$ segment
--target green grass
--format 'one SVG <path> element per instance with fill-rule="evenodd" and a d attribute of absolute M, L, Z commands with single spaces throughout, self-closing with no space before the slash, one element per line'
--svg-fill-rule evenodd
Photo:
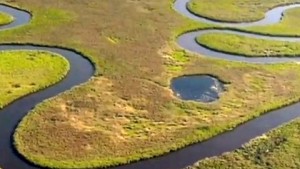
<path fill-rule="evenodd" d="M 209 18 L 222 21 L 235 22 L 248 22 L 262 19 L 265 15 L 265 12 L 272 8 L 277 6 L 296 2 L 300 2 L 299 0 L 270 0 L 266 1 L 258 0 L 219 0 L 215 1 L 207 0 L 191 0 L 188 5 L 188 9 L 190 9 L 193 13 Z"/>
<path fill-rule="evenodd" d="M 166 64 L 167 66 L 168 71 L 173 72 L 173 73 L 176 72 L 180 72 L 184 69 L 184 65 L 188 62 L 189 62 L 189 58 L 186 53 L 185 51 L 181 50 L 176 50 L 178 51 L 174 51 L 169 58 L 166 59 L 168 59 Z"/>
<path fill-rule="evenodd" d="M 300 52 L 300 43 L 269 40 L 259 39 L 255 38 L 251 38 L 240 35 L 229 34 L 223 33 L 210 33 L 197 38 L 197 42 L 202 45 L 211 49 L 227 53 L 246 56 L 251 57 L 266 57 L 264 56 L 270 57 L 274 56 L 279 57 L 289 56 L 290 57 L 295 57 L 299 56 Z"/>
<path fill-rule="evenodd" d="M 171 101 L 163 106 L 159 120 L 154 116 L 148 117 L 143 108 L 139 108 L 123 100 L 118 99 L 116 106 L 108 106 L 102 110 L 115 109 L 117 114 L 111 115 L 97 113 L 103 105 L 100 101 L 95 101 L 93 97 L 85 97 L 84 100 L 68 91 L 63 97 L 54 99 L 38 107 L 21 121 L 15 135 L 15 143 L 18 151 L 31 161 L 39 165 L 57 168 L 83 168 L 95 166 L 107 166 L 127 163 L 144 158 L 149 158 L 155 155 L 165 153 L 198 141 L 203 140 L 230 129 L 243 122 L 272 109 L 300 100 L 300 84 L 299 65 L 290 63 L 274 65 L 255 65 L 205 59 L 200 59 L 194 63 L 199 67 L 192 67 L 187 72 L 191 74 L 198 72 L 205 74 L 211 72 L 211 68 L 214 67 L 214 74 L 231 83 L 227 91 L 216 104 L 209 105 L 190 102 Z M 85 86 L 84 90 L 100 94 L 102 89 L 91 87 L 101 83 L 103 88 L 111 88 L 111 82 L 105 78 L 100 81 L 95 79 L 92 86 Z M 83 93 L 82 89 L 77 88 L 73 92 Z M 113 136 L 114 144 L 109 143 Z M 116 99 L 116 96 L 112 96 L 108 93 L 109 97 Z M 137 105 L 143 100 L 136 100 Z M 43 145 L 53 145 L 48 148 Z M 168 94 L 162 90 L 162 94 Z"/>
<path fill-rule="evenodd" d="M 69 68 L 68 62 L 63 58 L 59 55 L 47 52 L 41 51 L 2 51 L 0 54 L 0 82 L 0 108 L 1 108 L 16 99 L 27 94 L 44 88 L 61 80 L 66 74 Z"/>
<path fill-rule="evenodd" d="M 300 100 L 300 68 L 298 64 L 289 63 L 274 65 L 259 65 L 245 64 L 225 61 L 198 56 L 183 52 L 173 43 L 177 33 L 193 29 L 204 29 L 210 25 L 189 21 L 172 10 L 170 6 L 174 0 L 164 1 L 159 0 L 147 1 L 125 1 L 121 4 L 119 0 L 100 1 L 92 0 L 87 3 L 81 2 L 75 3 L 71 0 L 60 1 L 54 4 L 52 0 L 23 0 L 16 3 L 33 12 L 33 20 L 29 25 L 0 34 L 0 42 L 32 42 L 51 45 L 57 45 L 70 47 L 82 52 L 93 60 L 102 76 L 97 75 L 84 85 L 75 88 L 41 104 L 26 117 L 21 122 L 14 136 L 17 150 L 28 159 L 39 165 L 61 168 L 82 168 L 115 165 L 151 157 L 162 154 L 211 137 L 268 111 Z M 211 74 L 230 84 L 224 94 L 219 101 L 213 104 L 206 104 L 191 102 L 183 102 L 175 98 L 169 88 L 164 86 L 169 85 L 171 77 L 180 76 L 186 74 Z"/>
<path fill-rule="evenodd" d="M 0 25 L 5 25 L 10 23 L 15 19 L 13 17 L 5 13 L 1 12 L 0 13 Z"/>
<path fill-rule="evenodd" d="M 285 12 L 283 19 L 280 23 L 275 24 L 266 26 L 258 26 L 254 27 L 246 28 L 246 30 L 251 31 L 267 34 L 280 35 L 299 36 L 300 36 L 300 33 L 298 29 L 297 23 L 299 22 L 300 12 L 300 8 L 294 8 Z"/>
<path fill-rule="evenodd" d="M 290 123 L 270 132 L 265 135 L 255 139 L 245 145 L 241 148 L 233 152 L 227 153 L 221 156 L 212 158 L 206 159 L 197 163 L 192 166 L 186 168 L 188 169 L 216 169 L 214 168 L 223 169 L 239 168 L 256 169 L 284 169 L 282 168 L 296 169 L 300 168 L 300 151 L 299 153 L 300 143 L 299 141 L 300 137 L 300 119 Z"/>
<path fill-rule="evenodd" d="M 218 0 L 218 2 L 206 0 L 192 0 L 189 5 L 189 8 L 194 12 L 200 15 L 213 19 L 226 21 L 237 22 L 241 22 L 258 20 L 263 18 L 266 11 L 272 7 L 277 6 L 280 4 L 282 5 L 296 2 L 300 2 L 299 0 L 289 0 L 285 1 L 281 0 L 271 0 L 266 2 L 245 0 L 241 1 L 235 0 L 225 1 L 227 0 Z M 284 16 L 282 21 L 276 24 L 264 26 L 258 26 L 240 29 L 243 30 L 272 35 L 277 35 L 300 36 L 300 33 L 298 29 L 297 24 L 294 24 L 299 22 L 300 12 L 300 8 L 293 8 L 285 11 Z M 198 28 L 200 24 L 203 28 L 203 23 L 199 23 Z M 197 24 L 194 24 L 196 28 Z M 196 29 L 195 27 L 191 29 Z M 186 28 L 182 28 L 186 30 Z"/>

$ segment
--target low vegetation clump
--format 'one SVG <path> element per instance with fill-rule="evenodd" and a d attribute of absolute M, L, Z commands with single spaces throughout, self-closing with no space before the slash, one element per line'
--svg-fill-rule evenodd
<path fill-rule="evenodd" d="M 247 37 L 240 35 L 229 34 L 223 33 L 210 33 L 197 38 L 197 42 L 201 45 L 211 49 L 226 53 L 251 57 L 270 57 L 274 56 L 279 57 L 287 56 L 292 57 L 296 57 L 300 55 L 300 42 L 290 42 L 271 40 L 260 39 Z"/>
<path fill-rule="evenodd" d="M 0 26 L 3 25 L 9 24 L 9 23 L 13 22 L 14 18 L 11 16 L 5 13 L 1 12 L 0 13 Z"/>
<path fill-rule="evenodd" d="M 249 22 L 259 20 L 264 18 L 266 12 L 272 8 L 281 5 L 289 4 L 297 2 L 300 2 L 299 0 L 270 0 L 266 1 L 258 0 L 220 0 L 216 1 L 206 0 L 191 0 L 188 5 L 188 9 L 194 13 L 198 15 L 206 17 L 212 19 L 221 21 L 234 22 Z"/>
<path fill-rule="evenodd" d="M 300 144 L 299 140 L 300 138 L 300 119 L 298 119 L 278 129 L 272 131 L 265 135 L 253 140 L 245 145 L 241 148 L 233 152 L 227 153 L 221 156 L 206 159 L 194 164 L 194 166 L 187 167 L 187 169 L 212 169 L 216 168 L 221 169 L 237 168 L 258 169 L 263 169 L 267 168 L 276 169 L 288 168 L 290 169 L 294 168 L 295 169 L 300 168 L 300 154 L 299 150 Z"/>
<path fill-rule="evenodd" d="M 47 52 L 41 51 L 1 51 L 0 54 L 0 93 L 0 108 L 1 108 L 16 99 L 29 93 L 39 90 L 57 82 L 63 78 L 69 70 L 69 66 L 67 61 L 59 55 Z"/>

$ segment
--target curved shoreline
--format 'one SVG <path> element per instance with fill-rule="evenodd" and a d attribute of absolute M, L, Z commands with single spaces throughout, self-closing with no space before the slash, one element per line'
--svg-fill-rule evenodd
<path fill-rule="evenodd" d="M 8 14 L 13 17 L 13 21 L 10 23 L 5 25 L 1 25 L 0 27 L 0 31 L 8 30 L 9 29 L 13 29 L 27 24 L 30 23 L 32 16 L 32 14 L 28 11 L 16 7 L 10 6 L 6 4 L 1 4 L 0 2 L 0 11 Z"/>
<path fill-rule="evenodd" d="M 180 47 L 191 52 L 214 58 L 225 59 L 225 60 L 236 61 L 251 63 L 262 64 L 276 63 L 293 62 L 300 62 L 300 58 L 298 57 L 290 57 L 286 58 L 282 57 L 247 57 L 240 55 L 235 55 L 227 53 L 220 52 L 215 50 L 212 50 L 204 46 L 199 44 L 196 40 L 196 38 L 208 33 L 226 33 L 230 34 L 241 35 L 247 37 L 262 39 L 269 40 L 285 41 L 292 42 L 300 42 L 300 38 L 294 37 L 278 37 L 272 36 L 274 37 L 268 36 L 255 34 L 243 32 L 239 32 L 231 30 L 205 29 L 207 30 L 202 30 L 191 32 L 186 33 L 181 35 L 177 38 L 177 42 Z"/>
<path fill-rule="evenodd" d="M 212 21 L 219 24 L 230 24 L 234 25 L 244 23 L 249 24 L 261 21 L 262 20 L 266 18 L 264 18 L 256 19 L 244 21 L 241 22 L 237 21 L 221 20 L 222 19 L 210 18 L 212 17 L 202 15 L 195 12 L 187 6 L 189 5 L 187 3 L 186 5 L 186 10 L 188 10 L 188 12 L 200 18 L 203 18 L 209 21 Z M 284 17 L 284 12 L 289 9 L 292 8 L 296 8 L 294 7 L 288 7 L 288 6 L 300 5 L 299 1 L 298 3 L 287 3 L 283 5 L 276 5 L 268 9 L 267 12 L 269 12 L 277 8 L 287 7 L 282 14 L 281 13 L 280 20 Z M 266 17 L 266 12 L 265 15 L 264 17 Z"/>
<path fill-rule="evenodd" d="M 60 48 L 48 47 L 44 46 L 22 45 L 0 45 L 0 51 L 9 50 L 9 51 L 16 50 L 39 50 L 52 52 L 60 55 L 64 57 L 68 61 L 70 65 L 70 69 L 67 75 L 62 80 L 57 83 L 37 92 L 29 94 L 20 98 L 6 106 L 0 111 L 0 124 L 4 126 L 0 130 L 0 138 L 11 138 L 9 139 L 0 139 L 0 166 L 6 169 L 25 168 L 23 169 L 35 168 L 19 156 L 16 152 L 12 144 L 14 143 L 13 139 L 13 135 L 16 128 L 18 124 L 27 113 L 38 104 L 44 101 L 70 89 L 89 80 L 92 76 L 94 72 L 94 68 L 91 63 L 91 62 L 81 55 L 72 51 Z"/>
<path fill-rule="evenodd" d="M 171 88 L 175 97 L 177 97 L 182 100 L 189 101 L 196 101 L 204 103 L 210 103 L 214 102 L 219 99 L 223 92 L 225 87 L 224 86 L 225 84 L 223 83 L 218 79 L 212 76 L 208 75 L 199 75 L 195 74 L 197 75 L 192 75 L 182 76 L 176 77 L 171 80 Z"/>
<path fill-rule="evenodd" d="M 265 13 L 265 17 L 261 19 L 251 22 L 229 22 L 211 18 L 197 14 L 196 13 L 192 11 L 187 7 L 190 0 L 175 0 L 174 5 L 174 10 L 186 17 L 193 20 L 210 24 L 227 27 L 233 27 L 240 28 L 254 26 L 264 26 L 277 23 L 281 20 L 285 11 L 292 8 L 300 7 L 300 3 L 298 3 L 288 4 L 275 6 Z"/>
<path fill-rule="evenodd" d="M 259 117 L 253 116 L 253 119 L 242 123 L 231 130 L 220 134 L 198 143 L 192 144 L 183 148 L 178 146 L 179 150 L 173 151 L 161 156 L 117 167 L 113 167 L 110 169 L 133 169 L 137 168 L 150 169 L 181 169 L 202 159 L 220 155 L 226 152 L 229 152 L 239 148 L 250 140 L 284 124 L 300 116 L 300 112 L 296 110 L 300 109 L 300 104 L 299 100 L 279 108 L 275 108 L 265 113 L 263 111 Z M 220 32 L 228 31 L 234 34 L 240 34 L 252 37 L 263 38 L 273 40 L 278 40 L 295 42 L 300 41 L 300 37 L 288 36 L 284 36 L 268 35 L 243 31 L 236 29 L 250 26 L 254 26 L 271 24 L 279 22 L 282 18 L 282 13 L 288 9 L 300 6 L 300 4 L 285 6 L 280 6 L 273 9 L 272 10 L 271 14 L 277 14 L 278 16 L 276 20 L 268 20 L 268 17 L 254 23 L 229 23 L 217 22 L 206 18 L 200 18 L 189 12 L 186 8 L 186 4 L 190 0 L 175 0 L 174 5 L 174 9 L 184 16 L 194 20 L 226 27 L 226 29 L 222 28 L 208 29 L 193 31 L 189 31 L 178 36 L 177 43 L 184 49 L 197 54 L 203 54 L 203 57 L 216 57 L 215 54 L 219 55 L 217 58 L 235 61 L 262 64 L 267 64 L 289 62 L 298 62 L 300 59 L 299 57 L 289 58 L 278 57 L 266 58 L 252 58 L 235 55 L 224 54 L 225 56 L 221 58 L 219 52 L 210 50 L 203 47 L 203 49 L 209 53 L 200 53 L 204 51 L 197 49 L 202 47 L 196 43 L 196 38 L 199 33 L 207 33 L 210 31 L 222 31 Z"/>
<path fill-rule="evenodd" d="M 66 91 L 89 80 L 95 72 L 95 68 L 91 61 L 87 59 L 87 57 L 80 53 L 74 50 L 58 47 L 53 47 L 45 45 L 23 44 L 0 44 L 0 51 L 25 50 L 34 50 L 47 51 L 58 54 L 65 58 L 69 62 L 70 66 L 69 72 L 67 74 L 62 80 L 46 88 L 30 94 L 23 96 L 12 102 L 0 110 L 0 122 L 1 126 L 0 131 L 0 166 L 6 169 L 16 169 L 20 168 L 25 169 L 41 168 L 33 165 L 24 159 L 15 149 L 13 145 L 13 134 L 18 124 L 26 114 L 38 104 L 61 93 Z M 30 12 L 6 5 L 0 5 L 0 11 L 10 14 L 14 17 L 14 21 L 6 25 L 0 26 L 1 31 L 18 27 L 26 24 L 30 22 L 31 16 Z"/>
<path fill-rule="evenodd" d="M 4 127 L 0 127 L 0 138 L 8 138 L 6 139 L 0 139 L 0 166 L 6 169 L 33 169 L 42 168 L 33 165 L 17 153 L 13 147 L 13 134 L 16 127 L 20 120 L 37 104 L 44 100 L 52 97 L 88 80 L 93 74 L 95 70 L 90 61 L 86 59 L 84 55 L 73 50 L 55 47 L 39 45 L 13 44 L 4 44 L 0 46 L 0 50 L 44 50 L 60 54 L 66 58 L 70 63 L 70 71 L 64 79 L 56 84 L 38 92 L 30 94 L 25 97 L 21 98 L 0 110 L 0 122 Z M 191 145 L 170 153 L 150 159 L 117 167 L 111 167 L 111 169 L 134 169 L 138 168 L 147 169 L 181 169 L 196 162 L 204 158 L 220 155 L 225 152 L 231 151 L 236 149 L 253 138 L 271 130 L 295 118 L 300 116 L 300 102 L 286 107 L 271 111 L 259 117 L 240 125 L 232 130 L 213 137 L 205 141 Z M 300 60 L 300 58 L 265 58 L 269 60 L 256 60 L 264 58 L 255 58 L 251 61 L 245 60 L 242 56 L 239 61 L 264 64 L 267 63 L 274 63 Z M 199 33 L 199 31 L 183 34 L 177 38 L 179 43 L 182 38 L 182 47 L 189 50 L 188 45 L 195 43 L 195 38 L 185 38 L 186 36 L 193 37 L 191 35 Z M 28 15 L 23 21 L 18 24 L 14 22 L 4 27 L 0 27 L 0 30 L 12 28 L 26 24 L 30 21 L 31 14 L 28 21 Z M 201 33 L 205 33 L 205 31 L 217 31 L 216 30 L 201 30 Z M 180 1 L 182 2 L 190 0 L 176 0 L 175 3 Z M 210 55 L 204 55 L 214 57 L 215 52 Z M 293 42 L 297 38 L 290 37 Z M 24 16 L 29 14 L 24 11 Z M 198 45 L 195 51 L 191 50 L 193 52 L 197 52 Z M 190 43 L 184 43 L 186 39 Z M 240 58 L 237 56 L 231 56 L 235 58 Z M 235 33 L 240 31 L 230 31 Z M 232 59 L 226 57 L 222 59 Z M 278 37 L 272 36 L 277 40 Z M 260 35 L 259 36 L 267 37 L 268 36 Z M 1 4 L 0 9 L 1 12 Z"/>

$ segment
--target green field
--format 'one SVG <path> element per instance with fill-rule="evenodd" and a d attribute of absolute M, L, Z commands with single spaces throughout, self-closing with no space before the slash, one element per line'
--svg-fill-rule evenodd
<path fill-rule="evenodd" d="M 209 33 L 197 38 L 197 42 L 202 45 L 211 49 L 222 52 L 251 57 L 270 57 L 274 56 L 278 57 L 282 57 L 286 56 L 291 57 L 298 57 L 300 53 L 300 42 L 289 42 L 269 40 L 251 38 L 239 35 L 230 34 L 222 33 Z"/>
<path fill-rule="evenodd" d="M 300 2 L 299 0 L 270 0 L 266 1 L 260 0 L 219 0 L 215 1 L 207 0 L 191 0 L 188 5 L 188 9 L 194 13 L 202 16 L 216 20 L 231 22 L 249 22 L 259 20 L 264 18 L 266 12 L 272 8 L 281 5 L 293 3 Z"/>
<path fill-rule="evenodd" d="M 278 129 L 272 131 L 258 138 L 253 140 L 245 145 L 241 148 L 233 152 L 227 153 L 221 156 L 203 160 L 203 161 L 197 163 L 192 166 L 186 168 L 188 169 L 216 169 L 214 168 L 223 169 L 239 168 L 256 169 L 268 169 L 266 168 L 275 169 L 296 169 L 300 168 L 300 151 L 299 153 L 300 143 L 299 141 L 300 137 L 300 118 L 291 123 L 283 126 Z"/>
<path fill-rule="evenodd" d="M 0 82 L 0 108 L 1 108 L 16 99 L 27 94 L 44 88 L 61 80 L 66 74 L 69 69 L 68 63 L 65 59 L 58 55 L 52 53 L 40 51 L 2 51 L 0 54 Z"/>
<path fill-rule="evenodd" d="M 194 29 L 205 29 L 210 25 L 199 24 L 182 17 L 170 8 L 173 0 L 161 1 L 157 0 L 149 1 L 137 1 L 127 0 L 121 3 L 117 0 L 91 0 L 87 2 L 69 0 L 53 2 L 53 0 L 23 0 L 10 3 L 33 12 L 33 20 L 26 26 L 0 33 L 0 42 L 32 42 L 43 44 L 70 47 L 82 52 L 94 62 L 98 72 L 89 82 L 73 89 L 41 104 L 22 120 L 14 136 L 16 147 L 21 154 L 34 163 L 44 166 L 59 168 L 81 168 L 105 166 L 128 163 L 132 161 L 151 157 L 162 154 L 211 137 L 270 110 L 300 100 L 300 68 L 298 64 L 294 63 L 271 65 L 253 65 L 212 59 L 184 52 L 173 43 L 178 34 Z M 170 79 L 185 74 L 211 74 L 228 83 L 226 91 L 218 102 L 207 104 L 192 102 L 184 102 L 174 97 L 169 87 Z"/>

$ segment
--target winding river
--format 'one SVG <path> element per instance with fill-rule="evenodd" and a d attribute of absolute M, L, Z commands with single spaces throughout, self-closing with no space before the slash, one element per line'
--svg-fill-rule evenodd
<path fill-rule="evenodd" d="M 12 137 L 15 128 L 21 119 L 37 104 L 43 101 L 82 83 L 86 82 L 94 73 L 94 68 L 90 62 L 82 55 L 74 50 L 37 45 L 6 45 L 0 45 L 0 50 L 44 50 L 60 54 L 70 62 L 70 70 L 66 77 L 60 82 L 41 91 L 23 97 L 0 110 L 0 166 L 6 169 L 34 169 L 41 168 L 31 164 L 25 160 L 14 150 Z M 204 158 L 220 155 L 225 152 L 232 151 L 241 147 L 241 145 L 252 139 L 300 116 L 300 102 L 292 105 L 270 112 L 235 128 L 234 130 L 223 133 L 208 140 L 203 142 L 191 145 L 177 151 L 158 157 L 130 164 L 117 167 L 112 167 L 112 169 L 181 169 L 196 162 Z M 273 37 L 229 30 L 225 30 L 210 29 L 186 33 L 178 37 L 177 42 L 182 48 L 191 52 L 195 52 L 209 57 L 213 57 L 235 61 L 247 62 L 261 64 L 294 61 L 300 61 L 300 58 L 247 58 L 242 56 L 226 54 L 210 50 L 199 45 L 195 40 L 196 37 L 209 33 L 218 32 L 236 34 L 255 38 L 276 40 L 289 41 L 293 42 L 300 41 L 300 38 L 290 37 Z M 200 16 L 195 15 L 185 7 L 190 0 L 176 0 L 174 4 L 174 9 L 179 13 L 187 17 L 198 21 L 216 24 L 229 27 L 242 27 L 264 25 L 278 23 L 282 18 L 284 11 L 291 8 L 300 7 L 300 4 L 296 4 L 278 7 L 267 12 L 265 18 L 259 21 L 248 23 L 225 23 L 208 19 Z M 0 5 L 0 11 L 7 13 L 13 16 L 15 20 L 10 24 L 0 27 L 0 30 L 11 29 L 26 24 L 30 22 L 31 16 L 28 12 L 17 9 L 4 5 Z"/>
<path fill-rule="evenodd" d="M 70 65 L 70 69 L 68 73 L 64 79 L 58 83 L 45 89 L 35 93 L 28 95 L 17 100 L 7 106 L 0 111 L 0 158 L 0 166 L 4 169 L 28 169 L 41 168 L 32 165 L 21 157 L 15 150 L 13 146 L 13 134 L 16 127 L 21 119 L 36 105 L 42 101 L 57 95 L 65 91 L 70 89 L 75 86 L 83 83 L 87 81 L 94 73 L 94 67 L 88 59 L 77 51 L 62 48 L 45 46 L 40 45 L 4 44 L 0 44 L 0 51 L 9 50 L 41 50 L 56 53 L 62 56 L 67 59 Z M 12 23 L 2 26 L 0 26 L 0 30 L 5 30 L 15 28 L 21 26 L 30 22 L 31 16 L 28 12 L 14 8 L 4 5 L 0 5 L 0 11 L 7 13 L 14 17 L 14 21 Z"/>

